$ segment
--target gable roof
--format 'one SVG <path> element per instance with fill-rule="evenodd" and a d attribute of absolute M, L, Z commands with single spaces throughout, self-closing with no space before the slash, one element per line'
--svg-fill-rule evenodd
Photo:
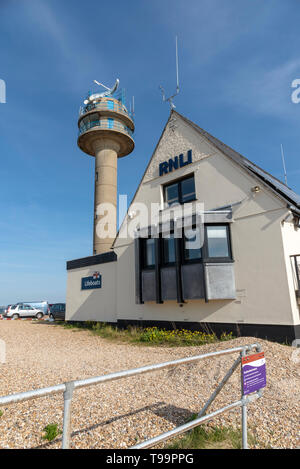
<path fill-rule="evenodd" d="M 176 115 L 177 115 L 204 137 L 228 157 L 248 171 L 249 171 L 261 180 L 274 191 L 276 192 L 278 196 L 294 208 L 299 209 L 300 211 L 300 196 L 282 182 L 231 148 L 204 130 L 181 114 L 174 110 L 171 111 Z"/>
<path fill-rule="evenodd" d="M 245 157 L 228 146 L 187 118 L 173 109 L 172 109 L 165 126 L 146 167 L 143 175 L 136 190 L 127 210 L 126 215 L 127 216 L 129 209 L 133 202 L 136 196 L 153 158 L 167 126 L 173 115 L 178 116 L 189 125 L 194 128 L 197 132 L 203 136 L 212 144 L 228 157 L 244 168 L 247 171 L 253 174 L 261 180 L 283 200 L 284 200 L 291 209 L 300 213 L 300 196 L 278 179 L 249 160 Z M 112 249 L 113 249 L 124 220 L 123 220 L 119 228 L 115 239 L 112 245 Z"/>

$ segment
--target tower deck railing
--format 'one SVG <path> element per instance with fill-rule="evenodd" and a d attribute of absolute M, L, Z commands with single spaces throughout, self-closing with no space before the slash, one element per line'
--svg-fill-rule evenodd
<path fill-rule="evenodd" d="M 108 99 L 94 103 L 90 103 L 85 106 L 81 106 L 79 112 L 79 117 L 80 117 L 90 111 L 95 110 L 104 110 L 123 113 L 128 116 L 129 116 L 132 121 L 134 120 L 133 114 L 127 110 L 127 108 L 121 102 L 113 100 L 114 99 Z"/>
<path fill-rule="evenodd" d="M 101 129 L 112 130 L 120 131 L 124 133 L 125 133 L 131 137 L 133 136 L 133 134 L 132 130 L 128 127 L 120 123 L 115 121 L 111 122 L 106 120 L 101 119 L 99 120 L 91 121 L 81 125 L 78 132 L 78 136 L 82 135 L 85 132 L 93 128 L 97 127 Z"/>

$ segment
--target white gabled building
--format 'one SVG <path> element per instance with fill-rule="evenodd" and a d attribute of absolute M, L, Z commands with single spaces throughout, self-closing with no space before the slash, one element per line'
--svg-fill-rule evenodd
<path fill-rule="evenodd" d="M 221 142 L 175 111 L 172 112 L 136 192 L 125 219 L 109 252 L 67 262 L 67 321 L 101 321 L 122 325 L 130 324 L 172 326 L 198 328 L 209 327 L 219 333 L 226 331 L 282 341 L 300 338 L 299 296 L 300 292 L 299 268 L 300 260 L 300 197 L 281 182 Z M 136 208 L 138 203 L 146 204 L 150 212 L 152 204 L 158 204 L 156 216 L 165 217 L 170 212 L 171 224 L 171 236 L 165 237 L 165 223 L 156 223 L 157 237 L 151 237 L 151 222 L 139 219 Z M 184 223 L 187 235 L 192 230 L 196 233 L 198 228 L 204 236 L 203 247 L 191 250 L 188 237 L 177 238 L 173 236 Z M 173 215 L 171 203 L 193 204 L 193 214 Z M 128 223 L 137 224 L 138 219 L 140 224 L 136 239 L 127 235 Z M 197 215 L 200 203 L 204 203 L 204 218 Z"/>

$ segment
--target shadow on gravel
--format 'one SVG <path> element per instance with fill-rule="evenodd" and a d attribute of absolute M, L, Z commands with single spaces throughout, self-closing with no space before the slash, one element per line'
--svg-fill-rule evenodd
<path fill-rule="evenodd" d="M 102 422 L 97 423 L 86 428 L 72 432 L 71 438 L 77 435 L 81 435 L 87 433 L 96 429 L 102 426 L 108 425 L 114 422 L 122 419 L 128 417 L 138 414 L 145 411 L 152 411 L 156 415 L 169 421 L 176 425 L 181 424 L 185 422 L 187 418 L 192 417 L 193 413 L 186 409 L 170 405 L 166 405 L 163 401 L 155 404 L 143 407 L 134 411 L 121 415 L 113 417 Z M 57 438 L 54 440 L 34 447 L 31 449 L 46 449 L 62 441 L 62 438 Z"/>

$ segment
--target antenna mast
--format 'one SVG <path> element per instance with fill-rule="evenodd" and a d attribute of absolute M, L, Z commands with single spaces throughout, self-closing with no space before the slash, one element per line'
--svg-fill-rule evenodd
<path fill-rule="evenodd" d="M 283 145 L 282 143 L 281 145 L 281 149 L 282 161 L 283 165 L 284 173 L 285 184 L 287 185 L 287 174 L 285 160 Z"/>
<path fill-rule="evenodd" d="M 160 88 L 162 92 L 163 102 L 168 101 L 171 109 L 173 109 L 176 107 L 173 102 L 173 98 L 174 98 L 178 95 L 180 90 L 179 87 L 179 81 L 178 62 L 178 44 L 177 35 L 176 37 L 176 90 L 174 94 L 168 98 L 166 98 L 165 92 L 164 88 L 160 85 L 159 88 Z"/>

